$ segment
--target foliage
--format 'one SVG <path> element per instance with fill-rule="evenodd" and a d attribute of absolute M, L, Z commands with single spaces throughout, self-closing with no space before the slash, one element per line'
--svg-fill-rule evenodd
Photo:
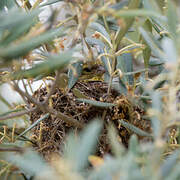
<path fill-rule="evenodd" d="M 18 102 L 14 99 L 12 104 L 7 97 L 0 94 L 0 100 L 2 108 L 0 116 L 0 175 L 2 179 L 98 179 L 171 179 L 180 179 L 179 120 L 179 100 L 180 50 L 180 27 L 178 10 L 179 6 L 178 1 L 166 0 L 155 1 L 139 0 L 114 0 L 108 1 L 98 0 L 76 1 L 49 0 L 45 1 L 37 0 L 33 2 L 26 0 L 0 0 L 0 86 L 8 85 L 20 95 L 22 102 Z M 43 122 L 50 117 L 60 118 L 72 132 L 67 136 L 60 153 L 48 155 L 51 160 L 44 159 L 43 155 L 36 151 L 37 144 L 41 147 L 43 128 Z M 87 104 L 103 111 L 102 116 L 88 122 L 78 121 L 73 115 L 58 111 L 53 106 L 54 88 L 60 88 L 64 94 L 73 93 L 77 97 L 75 101 L 79 103 L 85 108 Z M 78 82 L 87 83 L 96 81 L 107 85 L 107 92 L 100 100 L 83 94 L 83 92 L 75 87 Z M 130 113 L 135 105 L 144 112 L 140 114 L 146 122 L 151 124 L 152 132 L 147 132 L 132 123 L 133 119 Z M 111 150 L 102 157 L 98 156 L 97 150 L 103 129 L 107 130 L 108 142 Z M 119 116 L 117 123 L 110 119 L 107 123 L 105 117 L 113 108 L 117 109 L 121 107 L 127 109 L 129 120 Z M 45 86 L 47 93 L 43 94 L 43 99 L 38 99 L 32 85 L 40 80 Z M 132 134 L 129 141 L 128 147 L 124 147 L 122 139 L 118 134 L 122 127 Z M 38 139 L 33 139 L 33 128 L 38 128 L 40 133 Z M 33 113 L 37 113 L 39 117 L 35 122 L 29 122 Z M 110 100 L 115 89 L 120 99 Z M 42 19 L 44 11 L 48 14 L 46 19 Z M 63 19 L 58 17 L 66 14 Z M 53 8 L 58 5 L 62 8 Z M 50 7 L 49 12 L 45 11 Z"/>

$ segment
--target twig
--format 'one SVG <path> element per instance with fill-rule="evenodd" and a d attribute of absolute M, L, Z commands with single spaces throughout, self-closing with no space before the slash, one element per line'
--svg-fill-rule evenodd
<path fill-rule="evenodd" d="M 84 124 L 79 122 L 76 120 L 62 113 L 50 108 L 47 108 L 47 110 L 49 113 L 54 115 L 62 120 L 67 123 L 74 126 L 79 128 L 83 128 Z"/>
<path fill-rule="evenodd" d="M 53 109 L 48 107 L 46 104 L 36 101 L 33 97 L 28 94 L 24 92 L 18 87 L 17 83 L 14 82 L 14 88 L 20 95 L 25 97 L 31 102 L 35 104 L 38 108 L 44 112 L 49 113 L 56 116 L 57 117 L 61 119 L 65 122 L 76 127 L 81 128 L 83 127 L 83 124 L 72 118 L 66 115 L 64 115 L 64 114 Z M 49 95 L 52 93 L 53 89 L 52 87 L 52 91 L 51 89 Z M 54 84 L 55 87 L 56 83 L 56 81 Z M 58 75 L 57 78 L 58 80 Z"/>
<path fill-rule="evenodd" d="M 59 79 L 60 72 L 58 71 L 57 71 L 55 80 L 52 85 L 50 90 L 46 97 L 46 98 L 43 104 L 47 105 L 49 100 L 49 99 L 54 92 L 57 85 L 57 83 Z"/>
<path fill-rule="evenodd" d="M 26 110 L 15 113 L 14 113 L 0 117 L 0 121 L 5 120 L 6 120 L 18 117 L 23 115 L 28 114 L 31 112 L 35 111 L 37 109 L 35 108 L 27 110 Z"/>
<path fill-rule="evenodd" d="M 1 152 L 16 152 L 23 153 L 24 152 L 23 148 L 18 147 L 6 148 L 2 148 L 1 146 L 0 151 Z"/>
<path fill-rule="evenodd" d="M 0 93 L 0 99 L 4 104 L 10 108 L 12 108 L 12 106 Z"/>
<path fill-rule="evenodd" d="M 17 82 L 16 84 L 15 81 L 13 86 L 10 82 L 10 84 L 14 89 L 14 90 L 18 92 L 21 97 L 27 105 L 29 104 L 26 98 L 25 99 L 25 95 L 24 97 L 23 94 L 18 90 L 20 90 L 17 84 Z M 22 92 L 23 92 L 23 91 L 22 90 Z"/>
<path fill-rule="evenodd" d="M 31 96 L 23 91 L 18 87 L 17 83 L 14 82 L 14 86 L 13 84 L 14 90 L 15 90 L 20 94 L 22 98 L 24 97 L 25 99 L 25 97 L 32 103 L 36 105 L 43 111 L 44 110 L 43 105 L 43 104 L 39 102 Z"/>

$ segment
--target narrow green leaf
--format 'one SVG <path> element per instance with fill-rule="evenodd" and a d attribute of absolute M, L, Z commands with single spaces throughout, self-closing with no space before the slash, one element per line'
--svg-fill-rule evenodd
<path fill-rule="evenodd" d="M 138 135 L 143 136 L 152 137 L 152 135 L 144 131 L 139 128 L 138 128 L 135 126 L 123 120 L 119 120 L 119 123 L 123 125 L 121 126 L 125 126 L 123 127 L 127 128 L 132 131 Z"/>
<path fill-rule="evenodd" d="M 37 152 L 28 150 L 29 151 L 26 151 L 22 154 L 9 154 L 7 157 L 8 161 L 12 163 L 28 174 L 32 176 L 34 176 L 34 175 L 39 179 L 38 177 L 50 179 L 51 177 L 53 180 L 53 171 L 52 169 L 45 161 Z"/>
<path fill-rule="evenodd" d="M 74 95 L 78 98 L 88 99 L 89 97 L 83 94 L 83 92 L 82 92 L 78 89 L 77 88 L 73 88 L 72 91 Z"/>
<path fill-rule="evenodd" d="M 8 115 L 12 113 L 17 112 L 24 110 L 23 108 L 19 109 L 16 109 L 8 111 L 4 113 L 0 114 L 0 118 L 1 117 Z"/>
<path fill-rule="evenodd" d="M 144 64 L 145 68 L 148 68 L 149 62 L 151 55 L 151 50 L 147 43 L 146 43 L 144 39 L 143 38 L 143 43 L 146 44 L 146 47 L 143 51 Z M 147 19 L 144 24 L 143 27 L 146 31 L 151 32 L 152 32 L 152 25 L 150 20 L 148 19 Z"/>
<path fill-rule="evenodd" d="M 17 139 L 24 135 L 37 125 L 42 121 L 47 118 L 49 117 L 49 113 L 46 114 L 40 118 L 31 125 L 24 131 L 19 135 L 18 134 Z"/>
<path fill-rule="evenodd" d="M 129 18 L 128 18 L 124 21 L 126 24 L 123 28 L 122 26 L 119 32 L 118 32 L 116 40 L 116 43 L 117 49 L 119 45 L 123 37 L 124 37 L 128 30 L 132 25 L 134 21 L 134 16 Z M 129 11 L 131 9 L 135 9 L 139 7 L 140 1 L 141 0 L 130 0 L 129 5 L 128 3 L 128 7 Z"/>
<path fill-rule="evenodd" d="M 162 179 L 167 177 L 168 176 L 169 176 L 172 171 L 173 168 L 175 167 L 176 163 L 177 162 L 179 157 L 180 151 L 174 151 L 176 152 L 172 152 L 174 153 L 168 157 L 162 165 L 160 170 L 161 176 Z"/>
<path fill-rule="evenodd" d="M 137 136 L 133 134 L 130 139 L 129 142 L 129 149 L 128 147 L 129 151 L 130 152 L 137 156 L 137 155 L 139 151 L 138 140 Z"/>
<path fill-rule="evenodd" d="M 127 93 L 127 88 L 125 83 L 122 79 L 118 77 L 119 78 L 114 78 L 112 83 L 112 87 L 118 92 L 120 93 L 118 94 L 121 94 L 126 95 Z"/>
<path fill-rule="evenodd" d="M 84 171 L 88 164 L 88 156 L 95 151 L 95 148 L 100 131 L 102 127 L 102 125 L 100 122 L 100 120 L 96 120 L 96 121 L 91 122 L 83 131 L 80 135 L 80 138 L 75 137 L 74 134 L 71 134 L 67 140 L 66 145 L 64 151 L 64 155 L 65 159 L 69 160 L 71 163 L 73 170 L 80 171 Z"/>
<path fill-rule="evenodd" d="M 31 68 L 26 70 L 22 70 L 11 75 L 12 80 L 13 79 L 17 79 L 28 78 L 37 77 L 39 75 L 47 75 L 55 71 L 55 70 L 59 70 L 64 68 L 65 66 L 69 64 L 69 63 L 72 59 L 72 52 L 68 52 L 70 51 L 63 53 L 62 53 L 59 55 L 54 56 L 50 57 L 44 62 L 34 65 L 35 66 Z"/>
<path fill-rule="evenodd" d="M 150 10 L 142 9 L 135 9 L 135 7 L 132 11 L 131 9 L 129 10 L 121 10 L 116 13 L 115 12 L 115 17 L 127 17 L 125 18 L 132 17 L 130 18 L 137 16 L 152 17 L 154 17 L 160 19 L 162 21 L 166 21 L 166 18 L 160 14 Z"/>
<path fill-rule="evenodd" d="M 108 129 L 108 135 L 112 151 L 116 157 L 118 157 L 122 155 L 122 154 L 125 150 L 123 146 L 122 146 L 118 140 L 118 134 L 114 126 L 112 124 Z"/>
<path fill-rule="evenodd" d="M 69 90 L 75 85 L 82 73 L 83 67 L 83 63 L 82 61 L 78 61 L 78 62 L 72 64 L 68 71 L 68 88 Z"/>
<path fill-rule="evenodd" d="M 155 90 L 159 88 L 163 87 L 164 84 L 168 82 L 167 81 L 166 79 L 163 79 L 161 80 L 154 85 L 153 90 Z"/>
<path fill-rule="evenodd" d="M 85 39 L 88 44 L 92 46 L 96 45 L 100 46 L 100 48 L 104 49 L 106 47 L 104 43 L 101 41 L 97 39 L 89 37 L 86 37 Z"/>
<path fill-rule="evenodd" d="M 97 46 L 98 54 L 103 54 L 105 53 L 105 49 L 107 49 L 107 48 L 103 42 L 97 39 L 93 38 L 86 38 L 87 43 L 92 46 L 96 45 Z M 101 60 L 104 65 L 105 70 L 108 77 L 109 76 L 110 78 L 110 73 L 111 71 L 109 66 L 110 64 L 109 60 L 104 56 L 103 57 L 102 55 Z"/>
<path fill-rule="evenodd" d="M 94 22 L 90 24 L 90 27 L 95 30 L 99 32 L 105 36 L 110 43 L 111 41 L 110 37 L 108 33 L 104 27 L 104 26 L 96 22 Z"/>
<path fill-rule="evenodd" d="M 160 93 L 156 91 L 155 91 L 151 93 L 152 101 L 152 109 L 153 109 L 157 112 L 162 112 L 162 104 L 161 97 L 161 93 Z M 154 137 L 156 137 L 156 138 L 160 137 L 161 133 L 161 121 L 157 115 L 154 115 L 151 119 L 152 128 Z"/>
<path fill-rule="evenodd" d="M 125 83 L 128 82 L 128 84 L 132 85 L 134 80 L 133 79 L 133 75 L 131 74 L 128 75 L 127 73 L 131 72 L 133 72 L 133 58 L 131 54 L 132 53 L 124 53 L 126 54 L 122 54 L 122 55 L 117 57 L 117 66 L 116 68 L 121 70 L 124 73 L 122 74 L 126 73 L 126 74 L 127 75 L 122 77 L 124 78 L 122 78 Z"/>
<path fill-rule="evenodd" d="M 118 2 L 110 6 L 110 8 L 117 10 L 121 9 L 126 6 L 128 5 L 128 0 L 123 0 L 125 1 Z"/>
<path fill-rule="evenodd" d="M 100 107 L 104 108 L 102 107 L 106 108 L 115 106 L 115 104 L 111 103 L 107 103 L 99 101 L 92 100 L 88 99 L 84 99 L 78 98 L 77 100 L 81 102 L 87 103 L 92 105 L 95 106 Z"/>
<path fill-rule="evenodd" d="M 17 3 L 16 5 L 15 0 L 0 0 L 0 9 L 1 11 L 5 9 L 4 8 L 10 9 L 14 7 L 17 7 Z"/>
<path fill-rule="evenodd" d="M 167 5 L 167 11 L 168 25 L 168 29 L 172 36 L 174 41 L 177 40 L 177 28 L 178 18 L 177 18 L 178 16 L 176 12 L 176 9 L 174 3 L 170 0 L 168 0 L 167 3 L 168 7 Z"/>
<path fill-rule="evenodd" d="M 20 43 L 15 45 L 16 44 L 10 45 L 11 46 L 4 48 L 6 47 L 0 47 L 0 58 L 9 60 L 15 58 L 17 58 L 21 56 L 25 55 L 30 51 L 31 51 L 36 48 L 40 46 L 44 43 L 46 43 L 52 40 L 57 37 L 63 36 L 64 34 L 64 29 L 52 29 L 54 30 L 50 30 L 36 37 L 31 38 L 30 40 L 26 40 Z"/>
<path fill-rule="evenodd" d="M 0 22 L 1 22 L 0 26 L 0 30 L 6 30 L 8 29 L 9 31 L 13 31 L 12 27 L 13 28 L 18 27 L 18 26 L 26 24 L 28 21 L 32 21 L 34 18 L 38 17 L 38 16 L 41 11 L 41 10 L 38 9 L 36 10 L 31 11 L 31 13 L 27 13 L 22 11 L 19 9 L 11 9 L 13 10 L 9 10 L 8 13 L 4 12 L 0 12 Z M 17 18 L 14 18 L 15 17 Z"/>
<path fill-rule="evenodd" d="M 151 57 L 149 61 L 149 65 L 152 66 L 159 66 L 164 64 L 166 62 L 158 58 L 155 58 Z"/>
<path fill-rule="evenodd" d="M 159 5 L 158 5 L 156 0 L 146 1 L 148 0 L 143 0 L 143 3 L 142 3 L 145 9 L 153 11 L 156 13 L 162 12 L 161 11 L 159 7 Z"/>
<path fill-rule="evenodd" d="M 176 48 L 175 43 L 172 39 L 165 37 L 164 39 L 163 37 L 162 43 L 162 47 L 165 53 L 165 57 L 164 60 L 165 62 L 173 64 L 174 62 L 174 64 L 177 63 L 178 59 L 178 53 Z"/>
<path fill-rule="evenodd" d="M 26 34 L 24 33 L 27 33 L 30 28 L 35 24 L 35 21 L 32 20 L 34 19 L 30 20 L 29 21 L 18 26 L 13 28 L 13 31 L 10 31 L 7 36 L 0 41 L 0 45 L 5 47 L 6 46 L 7 48 L 8 44 L 9 44 L 17 39 L 22 36 Z"/>
<path fill-rule="evenodd" d="M 157 43 L 152 34 L 146 31 L 141 27 L 140 26 L 139 30 L 147 44 L 151 49 L 153 53 L 154 52 L 155 55 L 161 58 L 164 58 L 164 54 L 165 55 L 161 49 L 159 47 Z"/>

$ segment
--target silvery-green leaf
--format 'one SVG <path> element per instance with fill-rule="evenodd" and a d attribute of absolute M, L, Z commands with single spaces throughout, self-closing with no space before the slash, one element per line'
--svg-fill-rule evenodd
<path fill-rule="evenodd" d="M 99 32 L 105 36 L 110 43 L 111 41 L 110 37 L 108 33 L 104 27 L 105 26 L 103 26 L 100 24 L 96 22 L 94 22 L 90 24 L 90 27 L 95 30 Z"/>
<path fill-rule="evenodd" d="M 82 99 L 78 98 L 77 100 L 81 102 L 87 103 L 93 105 L 93 106 L 102 107 L 102 108 L 105 107 L 103 108 L 112 107 L 116 105 L 112 103 L 107 103 L 99 101 L 92 100 L 88 99 Z"/>
<path fill-rule="evenodd" d="M 75 84 L 78 80 L 82 73 L 83 65 L 84 64 L 80 61 L 79 61 L 75 63 L 74 62 L 71 66 L 73 67 L 69 68 L 68 73 L 68 89 L 71 89 Z"/>
<path fill-rule="evenodd" d="M 100 122 L 100 120 L 96 120 L 92 122 L 84 129 L 79 138 L 75 137 L 74 134 L 70 134 L 70 135 L 67 139 L 66 145 L 64 148 L 64 157 L 65 159 L 70 161 L 71 163 L 72 170 L 79 171 L 84 171 L 87 166 L 88 162 L 88 156 L 95 151 L 95 147 L 97 142 L 97 139 L 101 129 L 102 125 Z"/>
<path fill-rule="evenodd" d="M 176 63 L 178 59 L 178 54 L 176 49 L 175 44 L 172 39 L 168 38 L 163 38 L 162 42 L 162 46 L 163 50 L 165 53 L 165 62 L 172 63 Z"/>

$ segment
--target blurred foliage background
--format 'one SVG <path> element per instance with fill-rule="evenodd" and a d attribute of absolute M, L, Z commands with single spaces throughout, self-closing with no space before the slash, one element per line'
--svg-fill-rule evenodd
<path fill-rule="evenodd" d="M 180 86 L 179 82 L 180 68 L 180 3 L 176 0 L 96 0 L 46 0 L 0 0 L 0 118 L 0 179 L 98 179 L 139 179 L 164 179 L 168 180 L 180 179 L 180 152 L 179 148 L 180 140 L 179 128 L 180 118 Z M 49 125 L 56 121 L 60 124 L 63 133 L 62 147 L 57 140 L 54 145 L 59 147 L 59 152 L 54 153 L 49 148 L 42 152 L 43 145 L 50 143 L 46 138 L 54 133 Z M 54 103 L 59 97 L 61 102 L 61 109 L 57 109 Z M 102 150 L 102 138 L 106 139 L 107 151 Z M 87 113 L 87 108 L 94 108 L 92 112 Z M 81 114 L 86 113 L 86 119 Z M 93 97 L 93 93 L 99 94 Z M 96 147 L 100 147 L 99 152 Z"/>

